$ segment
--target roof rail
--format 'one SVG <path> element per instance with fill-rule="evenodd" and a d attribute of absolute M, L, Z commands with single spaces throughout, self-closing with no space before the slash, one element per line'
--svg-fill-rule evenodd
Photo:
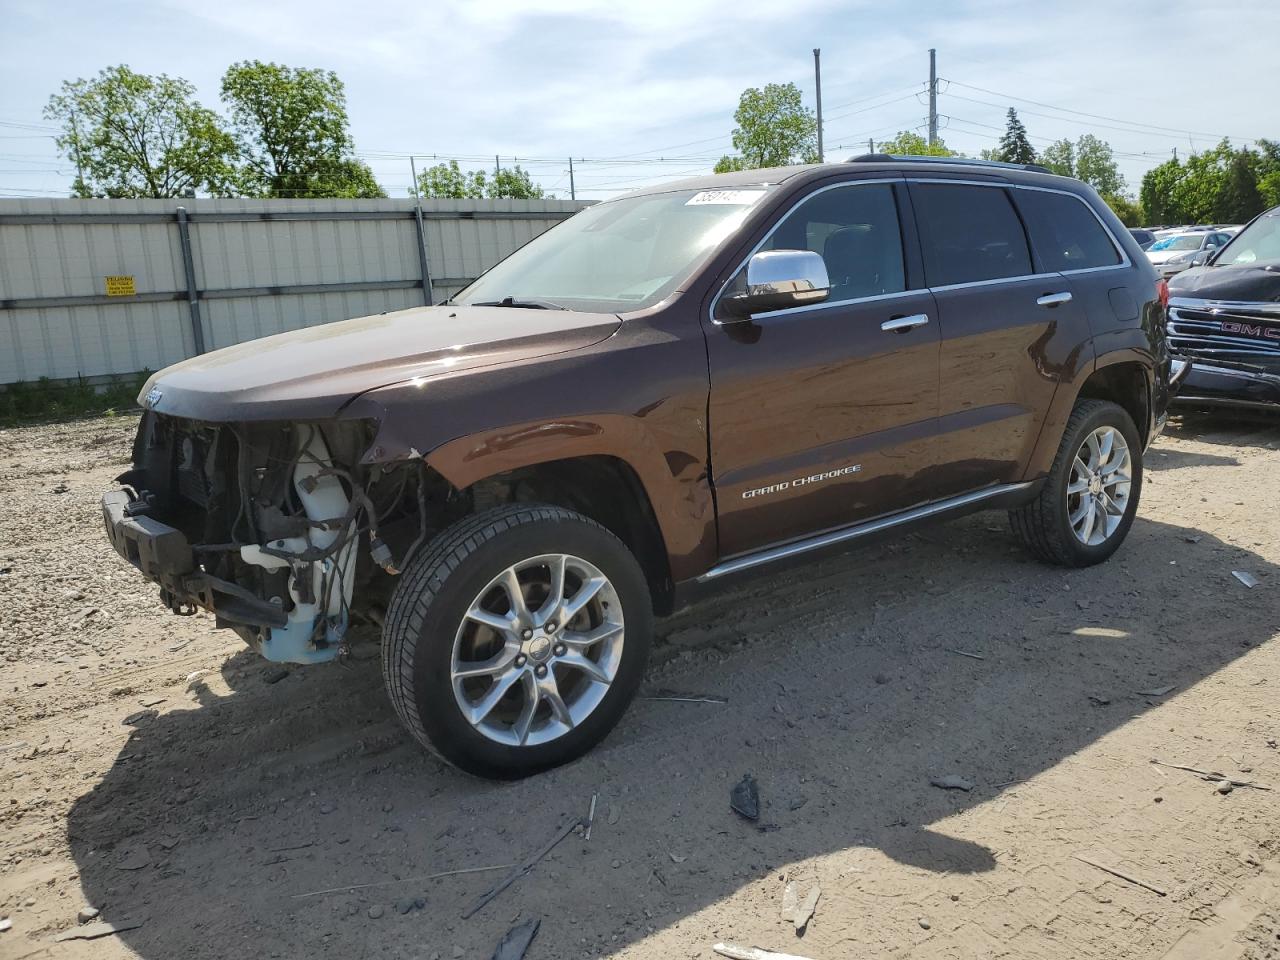
<path fill-rule="evenodd" d="M 952 156 L 895 155 L 874 153 L 850 157 L 847 162 L 890 162 L 933 163 L 1013 169 L 1044 173 L 1053 173 L 1049 169 L 1039 164 L 1029 163 L 1025 164 Z"/>

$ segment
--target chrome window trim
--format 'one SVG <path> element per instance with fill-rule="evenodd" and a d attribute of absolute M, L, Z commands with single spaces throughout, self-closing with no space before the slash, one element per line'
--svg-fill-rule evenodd
<path fill-rule="evenodd" d="M 750 260 L 783 224 L 804 202 L 826 191 L 868 184 L 914 183 L 977 186 L 1013 190 L 1026 190 L 1057 194 L 1073 198 L 1087 209 L 1102 229 L 1121 259 L 1119 263 L 1092 267 L 1073 268 L 1068 270 L 1026 274 L 953 284 L 912 288 L 894 293 L 787 308 L 753 315 L 752 320 L 769 318 L 803 312 L 812 312 L 828 308 L 866 303 L 925 292 L 941 292 L 1024 280 L 1045 279 L 1129 268 L 1134 264 L 1114 233 L 1089 202 L 1075 192 L 1058 188 L 1019 184 L 1006 181 L 974 180 L 958 178 L 903 176 L 844 181 L 824 186 L 805 195 L 789 208 L 733 270 L 711 302 L 708 317 L 713 326 L 724 326 L 726 322 L 715 318 L 716 308 L 728 287 Z M 1031 239 L 1027 227 L 1023 225 L 1030 251 Z M 899 223 L 899 237 L 903 233 Z"/>
<path fill-rule="evenodd" d="M 751 320 L 767 319 L 779 316 L 819 311 L 831 307 L 857 305 L 879 302 L 910 296 L 917 296 L 930 293 L 926 287 L 885 294 L 835 301 L 824 301 L 819 303 L 786 308 L 753 314 Z M 713 321 L 722 325 L 722 321 Z"/>
<path fill-rule="evenodd" d="M 848 180 L 826 185 L 810 192 L 800 198 L 779 217 L 774 224 L 733 270 L 712 299 L 708 313 L 708 320 L 715 326 L 731 325 L 742 320 L 722 321 L 715 316 L 717 306 L 729 286 L 751 259 L 798 208 L 812 198 L 829 191 L 871 184 L 892 184 L 905 182 L 905 178 L 901 176 Z M 751 320 L 858 303 L 913 293 L 927 292 L 927 286 L 866 298 L 854 298 L 782 309 L 753 315 Z M 906 270 L 906 256 L 903 250 L 904 278 Z M 901 243 L 902 225 L 899 219 L 899 235 Z M 896 196 L 894 206 L 897 215 Z"/>
<path fill-rule="evenodd" d="M 968 180 L 945 178 L 932 178 L 906 177 L 907 183 L 954 184 L 991 187 L 1015 190 L 1024 190 L 1057 194 L 1073 198 L 1084 206 L 1099 224 L 1121 259 L 1119 263 L 1115 264 L 1053 272 L 1054 275 L 1065 275 L 1088 271 L 1110 269 L 1132 266 L 1132 262 L 1114 233 L 1088 201 L 1075 192 L 1058 188 L 1012 183 L 1006 181 Z M 1018 279 L 1017 276 L 1003 279 Z M 1031 239 L 1027 230 L 1029 243 Z"/>

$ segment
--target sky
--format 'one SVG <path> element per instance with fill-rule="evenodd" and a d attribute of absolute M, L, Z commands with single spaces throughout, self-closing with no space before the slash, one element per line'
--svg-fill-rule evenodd
<path fill-rule="evenodd" d="M 356 150 L 391 196 L 408 195 L 411 154 L 427 164 L 453 156 L 464 168 L 519 164 L 555 196 L 569 196 L 568 157 L 573 156 L 577 197 L 597 200 L 634 188 L 707 171 L 732 146 L 733 112 L 746 87 L 794 81 L 814 106 L 813 47 L 821 48 L 826 160 L 842 160 L 904 129 L 925 132 L 929 47 L 938 49 L 940 135 L 950 147 L 972 155 L 996 143 L 1010 106 L 1016 107 L 1036 147 L 1089 132 L 1110 142 L 1133 193 L 1150 167 L 1229 137 L 1237 144 L 1280 136 L 1280 109 L 1273 53 L 1280 33 L 1280 1 L 1241 0 L 1227 8 L 1200 0 L 966 0 L 901 2 L 852 0 L 372 0 L 0 0 L 0 196 L 65 196 L 74 177 L 73 163 L 58 155 L 43 108 L 62 83 L 123 62 L 136 71 L 181 76 L 195 84 L 200 101 L 219 111 L 219 78 L 231 62 L 256 59 L 335 70 L 345 83 Z"/>

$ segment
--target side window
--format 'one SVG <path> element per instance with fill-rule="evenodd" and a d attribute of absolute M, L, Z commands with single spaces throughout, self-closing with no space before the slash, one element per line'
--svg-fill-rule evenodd
<path fill-rule="evenodd" d="M 1070 195 L 1018 188 L 1014 193 L 1027 225 L 1034 246 L 1046 270 L 1060 271 L 1117 265 L 1122 262 L 1115 245 L 1100 222 L 1083 200 Z"/>
<path fill-rule="evenodd" d="M 1026 237 L 1006 190 L 996 187 L 922 183 L 912 185 L 912 195 L 921 241 L 927 279 L 930 287 L 1022 276 L 1033 273 Z"/>
<path fill-rule="evenodd" d="M 852 184 L 815 193 L 783 220 L 761 249 L 766 250 L 794 249 L 809 250 L 823 256 L 832 286 L 827 303 L 904 291 L 905 285 L 901 235 L 892 184 Z"/>

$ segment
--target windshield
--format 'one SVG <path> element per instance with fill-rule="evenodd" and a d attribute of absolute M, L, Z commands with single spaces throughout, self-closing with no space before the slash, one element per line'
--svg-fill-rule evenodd
<path fill-rule="evenodd" d="M 588 311 L 620 312 L 645 308 L 665 299 L 716 246 L 738 228 L 752 208 L 767 194 L 762 187 L 713 190 L 689 190 L 629 197 L 592 205 L 540 236 L 497 265 L 451 300 L 460 305 L 499 303 L 509 298 L 515 307 L 529 302 Z"/>
<path fill-rule="evenodd" d="M 1167 237 L 1158 241 L 1150 247 L 1150 252 L 1154 252 L 1166 250 L 1177 251 L 1193 251 L 1199 249 L 1203 240 L 1203 234 L 1190 234 Z"/>
<path fill-rule="evenodd" d="M 1280 213 L 1273 212 L 1259 218 L 1239 233 L 1224 247 L 1222 252 L 1214 262 L 1215 266 L 1239 264 L 1250 264 L 1263 261 L 1280 261 Z"/>

